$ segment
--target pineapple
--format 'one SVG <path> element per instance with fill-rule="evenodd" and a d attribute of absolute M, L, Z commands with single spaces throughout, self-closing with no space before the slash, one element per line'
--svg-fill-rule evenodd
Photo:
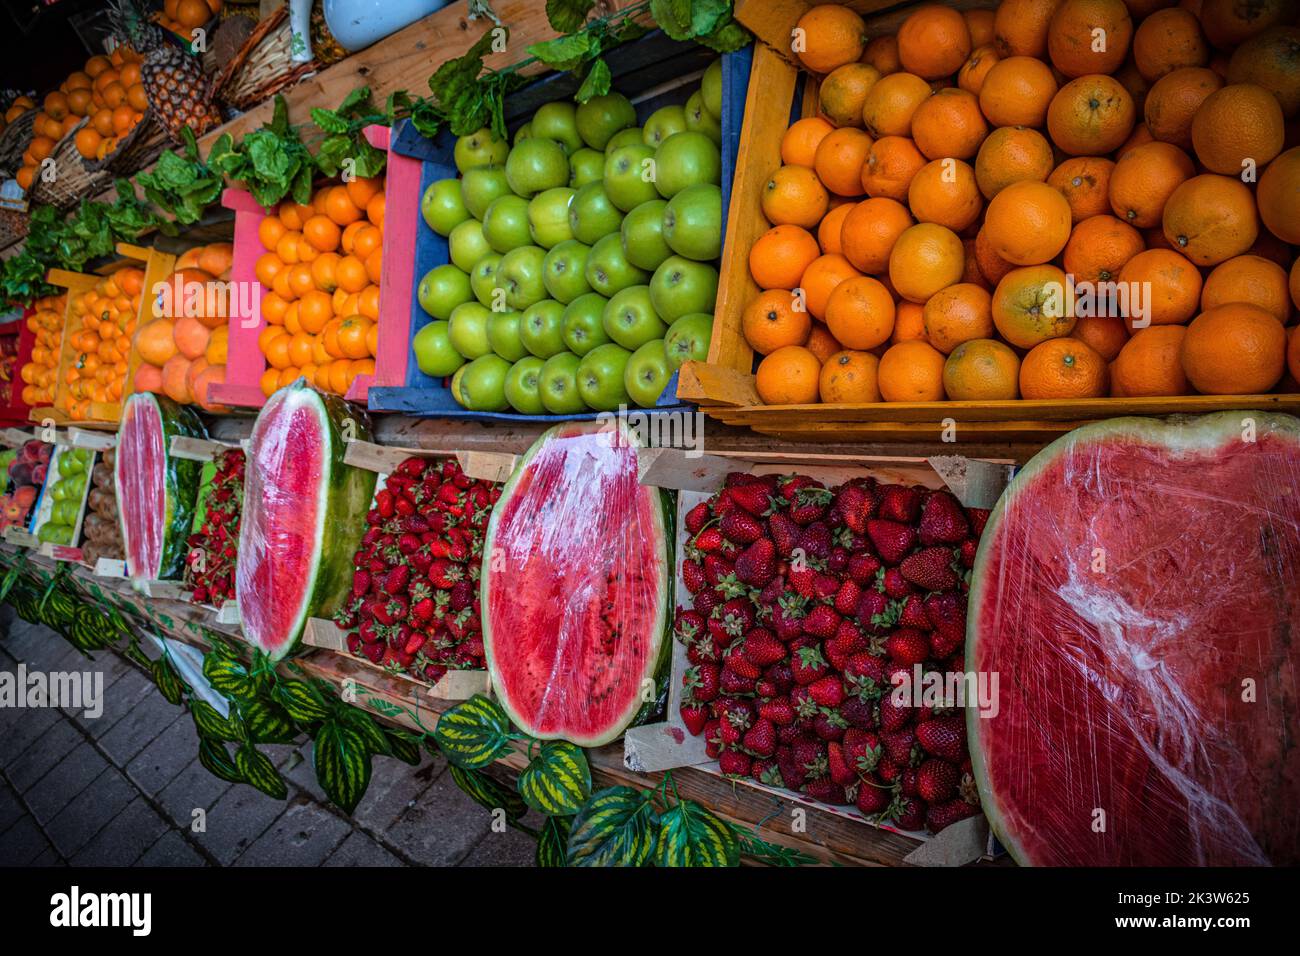
<path fill-rule="evenodd" d="M 180 142 L 181 132 L 188 124 L 198 136 L 221 123 L 220 111 L 212 101 L 208 82 L 197 59 L 166 40 L 161 29 L 149 21 L 140 0 L 111 0 L 109 12 L 115 35 L 142 55 L 141 77 L 151 108 L 175 142 Z"/>

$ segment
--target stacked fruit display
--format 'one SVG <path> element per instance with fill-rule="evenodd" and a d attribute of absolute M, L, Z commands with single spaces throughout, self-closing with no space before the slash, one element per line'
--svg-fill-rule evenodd
<path fill-rule="evenodd" d="M 132 337 L 136 330 L 141 301 L 144 273 L 139 267 L 125 266 L 103 277 L 88 291 L 73 294 L 64 336 L 68 360 L 64 367 L 62 386 L 55 399 L 55 407 L 64 412 L 75 422 L 94 418 L 92 403 L 108 403 L 121 401 L 125 391 Z"/>
<path fill-rule="evenodd" d="M 285 201 L 261 221 L 258 235 L 265 251 L 256 261 L 255 274 L 262 287 L 261 315 L 267 324 L 258 338 L 268 366 L 260 384 L 266 396 L 302 376 L 320 390 L 344 395 L 358 375 L 373 374 L 378 345 L 379 285 L 381 270 L 385 199 L 383 177 L 321 186 L 308 206 Z"/>
<path fill-rule="evenodd" d="M 27 317 L 27 328 L 36 335 L 30 359 L 20 370 L 19 374 L 24 386 L 22 390 L 22 401 L 32 408 L 51 404 L 53 400 L 62 345 L 65 312 L 67 299 L 65 294 L 36 299 L 33 304 L 33 313 Z"/>
<path fill-rule="evenodd" d="M 223 0 L 164 0 L 163 7 L 151 19 L 159 25 L 169 30 L 188 42 L 192 40 L 194 31 L 222 12 Z"/>
<path fill-rule="evenodd" d="M 230 294 L 229 283 L 233 251 L 231 243 L 217 242 L 189 250 L 177 259 L 175 271 L 166 281 L 166 286 L 155 294 L 150 319 L 137 330 L 133 342 L 141 360 L 133 380 L 133 390 L 164 394 L 181 404 L 197 404 L 209 411 L 222 410 L 208 399 L 210 386 L 224 382 Z"/>
<path fill-rule="evenodd" d="M 83 551 L 83 560 L 93 568 L 101 558 L 122 560 L 124 556 L 114 480 L 116 449 L 108 449 L 101 455 L 101 461 L 94 466 L 91 473 L 92 486 L 87 500 L 88 510 L 83 523 L 84 538 Z"/>
<path fill-rule="evenodd" d="M 821 77 L 818 115 L 799 120 L 786 133 L 760 205 L 771 227 L 749 249 L 748 267 L 760 291 L 742 317 L 745 339 L 762 357 L 755 385 L 764 403 L 1044 399 L 1262 393 L 1279 386 L 1294 392 L 1300 372 L 1300 339 L 1291 320 L 1300 300 L 1300 268 L 1290 244 L 1300 243 L 1300 149 L 1286 150 L 1286 125 L 1300 110 L 1299 32 L 1280 1 L 1246 5 L 1217 0 L 1165 9 L 1113 0 L 1003 0 L 995 12 L 926 5 L 913 10 L 895 34 L 867 40 L 863 18 L 842 5 L 815 6 L 798 21 L 799 61 Z"/>
<path fill-rule="evenodd" d="M 214 472 L 206 490 L 201 489 L 201 512 L 196 518 L 197 530 L 189 536 L 185 580 L 186 585 L 192 592 L 191 599 L 194 603 L 218 606 L 235 597 L 234 582 L 243 495 L 245 455 L 240 448 L 224 450 L 214 458 Z"/>
<path fill-rule="evenodd" d="M 57 477 L 48 490 L 50 505 L 48 514 L 36 530 L 38 540 L 57 545 L 70 546 L 75 544 L 75 538 L 92 466 L 94 462 L 94 452 L 90 449 L 65 447 L 60 450 L 55 460 Z"/>
<path fill-rule="evenodd" d="M 0 333 L 0 406 L 15 404 L 20 396 L 23 388 L 19 374 L 18 364 L 19 346 L 19 333 L 16 329 Z"/>
<path fill-rule="evenodd" d="M 719 273 L 713 264 L 721 244 L 720 152 L 721 66 L 716 60 L 686 104 L 658 108 L 640 128 L 632 103 L 616 92 L 581 103 L 548 102 L 516 134 L 512 148 L 486 130 L 459 139 L 453 157 L 463 177 L 431 183 L 421 202 L 426 224 L 449 241 L 451 262 L 432 269 L 419 283 L 418 302 L 433 320 L 418 331 L 412 342 L 421 371 L 436 377 L 451 376 L 452 395 L 462 406 L 476 411 L 565 414 L 616 409 L 621 405 L 654 406 L 673 372 L 685 360 L 706 356 Z"/>
<path fill-rule="evenodd" d="M 988 511 L 963 508 L 949 492 L 855 478 L 834 489 L 806 476 L 731 474 L 720 492 L 689 511 L 684 522 L 692 537 L 680 572 L 694 607 L 678 609 L 673 632 L 689 655 L 680 717 L 693 735 L 705 734 L 709 756 L 718 758 L 722 772 L 805 793 L 828 804 L 848 805 L 907 830 L 937 830 L 980 811 L 971 784 L 964 718 L 960 710 L 900 703 L 893 697 L 898 677 L 913 678 L 914 668 L 941 673 L 963 671 L 967 582 Z"/>
<path fill-rule="evenodd" d="M 4 453 L 9 459 L 5 467 L 4 494 L 0 495 L 0 531 L 11 526 L 22 529 L 28 525 L 31 511 L 45 482 L 53 446 L 33 439 L 24 443 L 21 447 Z"/>
<path fill-rule="evenodd" d="M 484 649 L 479 613 L 479 577 L 484 537 L 492 507 L 500 495 L 500 485 L 467 477 L 453 458 L 438 463 L 414 456 L 402 462 L 380 488 L 366 517 L 367 529 L 357 551 L 350 598 L 336 617 L 340 626 L 349 629 L 348 650 L 390 670 L 434 683 L 450 669 L 483 669 Z"/>

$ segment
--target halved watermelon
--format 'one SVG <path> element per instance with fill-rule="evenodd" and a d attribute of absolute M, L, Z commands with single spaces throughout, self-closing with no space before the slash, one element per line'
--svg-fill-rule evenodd
<path fill-rule="evenodd" d="M 1080 428 L 1046 447 L 1017 475 L 990 516 L 974 566 L 966 649 L 968 669 L 1000 675 L 996 717 L 967 708 L 968 734 L 982 805 L 996 833 L 1019 862 L 1037 865 L 1251 865 L 1300 863 L 1300 829 L 1294 821 L 1300 795 L 1300 494 L 1300 419 L 1257 412 L 1232 412 L 1179 423 L 1125 417 Z"/>
<path fill-rule="evenodd" d="M 173 435 L 203 436 L 207 433 L 196 412 L 165 397 L 146 392 L 131 395 L 124 403 L 118 436 L 115 471 L 119 516 L 128 575 L 133 587 L 140 588 L 147 581 L 179 578 L 183 574 L 187 549 L 186 543 L 193 518 L 201 469 L 198 462 L 171 457 L 169 450 Z"/>
<path fill-rule="evenodd" d="M 374 489 L 376 473 L 344 464 L 346 421 L 351 421 L 350 437 L 369 438 L 365 415 L 336 396 L 321 394 L 301 380 L 274 393 L 263 407 L 253 427 L 247 455 L 244 499 L 236 571 L 236 593 L 244 638 L 277 661 L 293 650 L 309 617 L 331 617 L 350 590 L 353 555 L 364 531 L 366 514 Z"/>
<path fill-rule="evenodd" d="M 486 538 L 480 592 L 485 653 L 493 686 L 509 716 L 523 731 L 540 739 L 564 739 L 585 747 L 611 742 L 644 711 L 656 692 L 668 658 L 672 565 L 671 500 L 664 491 L 639 485 L 635 442 L 628 431 L 590 422 L 560 424 L 542 435 L 517 465 L 492 513 Z"/>

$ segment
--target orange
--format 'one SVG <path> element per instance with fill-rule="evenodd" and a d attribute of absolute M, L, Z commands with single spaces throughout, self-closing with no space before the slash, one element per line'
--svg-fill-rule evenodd
<path fill-rule="evenodd" d="M 797 121 L 790 126 L 782 138 L 781 151 L 782 162 L 788 165 L 813 167 L 817 146 L 835 127 L 825 119 L 820 117 L 809 117 Z"/>
<path fill-rule="evenodd" d="M 772 228 L 759 237 L 751 248 L 748 258 L 749 267 L 755 282 L 763 289 L 792 289 L 798 286 L 804 271 L 822 252 L 812 235 L 801 227 L 790 225 L 780 225 Z"/>
<path fill-rule="evenodd" d="M 1006 261 L 1019 265 L 1033 265 L 1051 260 L 1064 248 L 1070 234 L 1072 220 L 1070 207 L 1062 194 L 1044 182 L 1022 181 L 1007 186 L 990 201 L 986 214 L 983 230 L 993 251 Z"/>
<path fill-rule="evenodd" d="M 843 128 L 834 131 L 821 140 L 817 148 L 814 161 L 814 169 L 826 188 L 837 195 L 853 197 L 862 194 L 861 171 L 873 141 L 871 137 L 859 129 Z"/>
<path fill-rule="evenodd" d="M 368 353 L 373 356 L 377 356 L 378 350 L 378 345 L 379 329 L 378 322 L 372 325 L 367 334 L 366 343 Z"/>
<path fill-rule="evenodd" d="M 327 293 L 332 293 L 337 287 L 336 271 L 341 258 L 337 253 L 327 252 L 319 256 L 311 262 L 310 267 L 312 278 L 316 288 Z"/>
<path fill-rule="evenodd" d="M 1109 188 L 1109 205 L 1116 215 L 1137 228 L 1149 228 L 1160 223 L 1166 203 L 1174 190 L 1194 174 L 1194 166 L 1189 157 L 1178 147 L 1166 142 L 1150 142 L 1130 150 L 1118 161 L 1111 176 Z"/>
<path fill-rule="evenodd" d="M 1047 180 L 1053 169 L 1054 159 L 1051 146 L 1045 138 L 1035 130 L 1025 127 L 1018 126 L 996 128 L 980 146 L 974 167 L 978 188 L 986 199 L 991 198 L 1011 183 L 1028 180 L 1042 182 Z"/>
<path fill-rule="evenodd" d="M 1078 319 L 1071 333 L 1072 337 L 1078 339 L 1091 347 L 1108 362 L 1113 361 L 1130 337 L 1123 318 L 1118 316 L 1089 315 Z"/>
<path fill-rule="evenodd" d="M 1183 67 L 1171 71 L 1156 81 L 1148 92 L 1144 106 L 1144 116 L 1147 127 L 1155 140 L 1171 143 L 1185 150 L 1191 150 L 1193 146 L 1191 131 L 1194 117 L 1204 100 L 1223 86 L 1223 80 L 1213 70 L 1195 67 Z"/>
<path fill-rule="evenodd" d="M 360 292 L 370 280 L 364 263 L 353 255 L 346 255 L 336 265 L 335 272 L 339 288 L 349 293 Z"/>
<path fill-rule="evenodd" d="M 1289 331 L 1289 344 L 1287 354 L 1287 364 L 1290 377 L 1296 381 L 1300 381 L 1300 335 L 1298 331 L 1299 327 L 1292 327 Z"/>
<path fill-rule="evenodd" d="M 964 271 L 964 252 L 961 241 L 951 229 L 932 223 L 920 223 L 905 230 L 899 237 L 890 254 L 889 267 L 890 281 L 899 295 L 913 302 L 923 303 L 939 290 L 959 281 Z"/>
<path fill-rule="evenodd" d="M 288 334 L 281 326 L 273 325 L 268 325 L 261 330 L 258 337 L 258 346 L 260 351 L 265 355 L 267 351 L 269 344 L 274 338 Z"/>
<path fill-rule="evenodd" d="M 910 340 L 891 345 L 880 359 L 878 370 L 879 389 L 884 400 L 890 402 L 921 402 L 942 401 L 945 396 L 943 380 L 944 356 L 924 341 Z"/>
<path fill-rule="evenodd" d="M 288 303 L 285 313 L 284 320 L 284 326 L 287 332 L 292 335 L 302 331 L 302 328 L 299 316 L 301 306 L 297 299 Z"/>
<path fill-rule="evenodd" d="M 128 104 L 124 103 L 114 108 L 113 113 L 112 112 L 114 131 L 119 136 L 129 131 L 133 124 L 135 115 L 134 111 Z"/>
<path fill-rule="evenodd" d="M 856 204 L 852 202 L 845 202 L 830 210 L 817 226 L 817 241 L 823 253 L 842 253 L 842 225 L 845 218 L 855 208 Z"/>
<path fill-rule="evenodd" d="M 1207 311 L 1221 305 L 1237 302 L 1255 305 L 1270 313 L 1285 325 L 1291 310 L 1287 271 L 1274 262 L 1254 255 L 1241 255 L 1225 261 L 1215 267 L 1205 279 L 1201 296 L 1201 310 Z"/>
<path fill-rule="evenodd" d="M 823 4 L 811 8 L 799 18 L 793 34 L 795 42 L 794 51 L 804 66 L 815 73 L 828 74 L 836 68 L 860 59 L 866 42 L 864 21 L 856 12 L 837 4 Z"/>
<path fill-rule="evenodd" d="M 233 263 L 233 243 L 211 243 L 198 249 L 198 268 L 217 278 L 229 278 L 229 273 Z"/>
<path fill-rule="evenodd" d="M 799 346 L 786 346 L 772 352 L 760 362 L 755 378 L 755 386 L 761 400 L 767 405 L 793 405 L 815 403 L 819 398 L 819 382 L 822 363 L 810 350 Z"/>
<path fill-rule="evenodd" d="M 298 322 L 304 331 L 312 334 L 319 333 L 333 316 L 332 302 L 329 293 L 315 289 L 311 289 L 303 295 L 298 304 Z"/>
<path fill-rule="evenodd" d="M 830 198 L 817 175 L 811 168 L 802 166 L 782 166 L 772 174 L 764 186 L 760 204 L 764 215 L 774 225 L 790 224 L 809 229 L 816 227 L 826 213 Z"/>
<path fill-rule="evenodd" d="M 344 357 L 351 359 L 359 359 L 367 357 L 369 353 L 366 344 L 367 333 L 374 323 L 365 316 L 357 314 L 345 317 L 339 327 L 338 332 L 338 341 Z"/>
<path fill-rule="evenodd" d="M 380 290 L 378 284 L 370 284 L 358 296 L 358 312 L 376 321 L 379 317 L 379 306 Z M 306 322 L 304 317 L 304 327 L 306 327 Z"/>
<path fill-rule="evenodd" d="M 963 231 L 978 219 L 983 203 L 975 173 L 970 165 L 959 159 L 935 159 L 916 173 L 909 185 L 908 202 L 912 215 L 920 222 L 934 222 L 956 232 Z"/>
<path fill-rule="evenodd" d="M 228 326 L 220 326 L 212 331 L 204 357 L 210 365 L 225 365 L 228 354 Z"/>
<path fill-rule="evenodd" d="M 300 262 L 299 246 L 306 243 L 300 243 L 301 233 L 294 231 L 287 231 L 278 242 L 275 252 L 281 261 L 287 265 Z"/>
<path fill-rule="evenodd" d="M 869 350 L 888 341 L 893 330 L 895 317 L 895 303 L 887 288 L 878 280 L 869 276 L 855 276 L 840 282 L 831 293 L 825 312 L 825 319 L 830 332 L 847 350 Z"/>
<path fill-rule="evenodd" d="M 1292 148 L 1278 156 L 1264 171 L 1259 180 L 1257 191 L 1259 214 L 1268 230 L 1276 237 L 1294 245 L 1300 244 L 1300 148 Z"/>
<path fill-rule="evenodd" d="M 919 104 L 912 116 L 911 134 L 917 148 L 929 159 L 949 158 L 968 159 L 975 156 L 988 133 L 988 127 L 975 95 L 960 88 L 946 88 L 939 91 Z"/>
<path fill-rule="evenodd" d="M 1033 347 L 1022 360 L 1019 378 L 1021 396 L 1028 400 L 1067 400 L 1105 397 L 1108 390 L 1108 368 L 1103 358 L 1083 342 L 1068 336 L 1045 341 Z"/>
<path fill-rule="evenodd" d="M 287 231 L 297 232 L 301 230 L 306 220 L 316 213 L 311 205 L 301 205 L 286 199 L 279 205 L 277 215 Z"/>
<path fill-rule="evenodd" d="M 1265 310 L 1246 303 L 1231 303 L 1203 312 L 1188 325 L 1182 349 L 1182 365 L 1189 381 L 1200 392 L 1206 394 L 1250 394 L 1268 392 L 1283 376 L 1287 351 L 1286 332 L 1280 323 Z"/>
<path fill-rule="evenodd" d="M 972 44 L 976 48 L 989 44 L 993 44 L 995 39 L 995 12 L 991 9 L 969 9 L 962 12 L 971 36 Z"/>
<path fill-rule="evenodd" d="M 104 85 L 101 91 L 101 95 L 104 103 L 109 109 L 115 109 L 124 103 L 126 96 L 126 89 L 119 81 L 113 80 Z"/>
<path fill-rule="evenodd" d="M 1111 215 L 1099 215 L 1085 220 L 1074 227 L 1063 253 L 1064 270 L 1074 277 L 1075 282 L 1111 282 L 1117 280 L 1122 266 L 1146 247 L 1138 230 Z"/>
<path fill-rule="evenodd" d="M 846 350 L 832 355 L 822 366 L 819 378 L 819 394 L 822 403 L 875 403 L 882 400 L 878 385 L 878 358 L 869 352 Z"/>
<path fill-rule="evenodd" d="M 1047 51 L 1049 24 L 1063 0 L 1002 0 L 996 10 L 994 26 L 995 43 L 1000 54 L 1006 56 L 1042 57 Z"/>
<path fill-rule="evenodd" d="M 872 86 L 865 99 L 863 107 L 863 119 L 867 131 L 872 137 L 893 136 L 910 136 L 912 118 L 919 105 L 931 96 L 933 91 L 928 83 L 921 77 L 907 72 L 900 72 L 883 77 Z"/>
<path fill-rule="evenodd" d="M 341 236 L 341 230 L 335 222 L 326 216 L 322 215 L 316 215 L 309 218 L 303 225 L 303 236 L 308 243 L 321 252 L 331 252 L 338 248 Z"/>
<path fill-rule="evenodd" d="M 809 351 L 823 364 L 834 354 L 843 350 L 843 346 L 834 337 L 824 323 L 814 321 L 812 331 L 803 347 Z"/>
<path fill-rule="evenodd" d="M 891 34 L 886 34 L 874 38 L 867 42 L 860 60 L 877 68 L 883 76 L 898 72 L 901 68 L 898 52 L 897 38 Z"/>
<path fill-rule="evenodd" d="M 178 319 L 174 324 L 173 335 L 178 352 L 186 358 L 191 360 L 196 359 L 203 355 L 206 350 L 210 337 L 211 331 L 196 318 L 187 316 Z"/>
<path fill-rule="evenodd" d="M 386 205 L 385 193 L 380 192 L 371 198 L 366 207 L 366 217 L 370 223 L 382 230 L 384 225 L 384 221 Z"/>
<path fill-rule="evenodd" d="M 101 141 L 101 135 L 91 126 L 85 126 L 76 133 L 74 144 L 79 154 L 84 158 L 91 159 L 95 158 Z"/>
<path fill-rule="evenodd" d="M 914 176 L 927 162 L 912 140 L 901 136 L 884 136 L 874 142 L 871 147 L 861 173 L 861 185 L 868 196 L 888 198 L 902 202 L 906 200 L 909 186 Z"/>
<path fill-rule="evenodd" d="M 988 74 L 999 60 L 995 47 L 991 44 L 974 47 L 971 54 L 958 73 L 958 87 L 979 96 Z"/>
<path fill-rule="evenodd" d="M 47 94 L 43 103 L 44 112 L 55 120 L 63 120 L 68 114 L 68 101 L 66 96 L 63 92 L 56 90 Z"/>
<path fill-rule="evenodd" d="M 1142 287 L 1148 313 L 1146 319 L 1151 325 L 1184 324 L 1196 314 L 1202 287 L 1202 275 L 1187 258 L 1169 249 L 1149 249 L 1136 255 L 1121 269 L 1119 280 L 1122 286 Z M 1128 323 L 1130 329 L 1141 326 L 1135 326 L 1134 317 L 1130 317 Z"/>
<path fill-rule="evenodd" d="M 1112 152 L 1128 138 L 1136 121 L 1136 108 L 1131 94 L 1114 78 L 1099 74 L 1079 77 L 1062 87 L 1053 98 L 1048 110 L 1047 127 L 1053 143 L 1064 152 L 1071 155 L 1098 155 Z"/>
<path fill-rule="evenodd" d="M 287 387 L 297 381 L 301 376 L 301 370 L 295 366 L 290 366 L 280 371 L 277 382 L 279 388 Z"/>
<path fill-rule="evenodd" d="M 267 362 L 275 369 L 282 370 L 290 366 L 290 356 L 289 347 L 293 337 L 288 333 L 270 338 L 266 344 L 265 351 Z"/>
<path fill-rule="evenodd" d="M 944 363 L 943 383 L 948 399 L 955 401 L 994 401 L 1013 400 L 1019 398 L 1018 382 L 1020 361 L 1015 352 L 1002 342 L 989 338 L 981 338 L 962 342 L 953 349 Z"/>
<path fill-rule="evenodd" d="M 277 247 L 279 242 L 288 230 L 278 216 L 268 215 L 259 222 L 258 232 L 259 240 L 264 248 L 269 252 L 273 252 Z"/>
<path fill-rule="evenodd" d="M 835 288 L 843 281 L 860 274 L 844 256 L 836 254 L 826 254 L 815 259 L 805 270 L 799 285 L 803 289 L 807 310 L 817 319 L 824 320 L 829 299 Z"/>
<path fill-rule="evenodd" d="M 1170 245 L 1200 266 L 1213 265 L 1249 250 L 1257 239 L 1257 218 L 1254 200 L 1248 187 L 1236 178 L 1204 173 L 1189 179 L 1178 186 L 1167 200 L 1163 215 L 1163 232 Z M 1266 205 L 1261 195 L 1261 209 Z"/>
<path fill-rule="evenodd" d="M 293 293 L 294 297 L 299 298 L 316 288 L 311 267 L 308 263 L 297 263 L 288 267 L 288 284 Z"/>
<path fill-rule="evenodd" d="M 1123 62 L 1133 35 L 1133 22 L 1123 0 L 1066 0 L 1057 10 L 1050 23 L 1048 34 L 1048 52 L 1053 65 L 1067 77 L 1079 77 L 1089 74 L 1108 74 L 1114 72 Z M 1098 30 L 1106 42 L 1097 43 Z"/>
<path fill-rule="evenodd" d="M 354 250 L 354 242 L 357 235 L 362 231 L 369 227 L 368 221 L 357 221 L 345 227 L 342 231 L 340 246 L 344 254 L 351 254 Z"/>
<path fill-rule="evenodd" d="M 1269 90 L 1277 98 L 1285 117 L 1294 118 L 1300 111 L 1300 26 L 1276 26 L 1262 32 L 1243 43 L 1236 50 L 1229 61 L 1227 77 L 1230 84 L 1251 83 Z"/>
<path fill-rule="evenodd" d="M 1138 26 L 1132 41 L 1133 59 L 1140 76 L 1152 83 L 1176 68 L 1204 66 L 1209 60 L 1210 52 L 1195 15 L 1185 8 L 1160 9 L 1146 17 Z"/>
<path fill-rule="evenodd" d="M 56 144 L 55 138 L 43 136 L 35 136 L 31 141 L 29 148 L 33 158 L 38 164 L 49 156 Z"/>
<path fill-rule="evenodd" d="M 312 346 L 312 337 L 305 332 L 300 332 L 290 336 L 288 347 L 289 360 L 292 367 L 300 368 L 311 362 L 313 353 Z"/>
<path fill-rule="evenodd" d="M 762 292 L 749 303 L 742 314 L 742 332 L 750 347 L 763 356 L 783 347 L 806 344 L 811 329 L 811 320 L 806 309 L 796 309 L 794 298 L 788 290 L 773 289 Z"/>
<path fill-rule="evenodd" d="M 1211 44 L 1222 49 L 1229 49 L 1294 15 L 1294 4 L 1288 0 L 1204 0 L 1200 5 L 1201 26 Z"/>
<path fill-rule="evenodd" d="M 336 186 L 328 190 L 325 200 L 325 213 L 331 220 L 339 226 L 345 226 L 362 218 L 363 212 L 352 201 L 344 187 Z"/>
<path fill-rule="evenodd" d="M 939 79 L 957 72 L 971 53 L 970 32 L 961 13 L 950 8 L 935 4 L 918 7 L 911 12 L 901 25 L 897 34 L 899 58 L 904 69 L 926 79 Z"/>
<path fill-rule="evenodd" d="M 1013 346 L 1029 349 L 1049 339 L 1069 335 L 1075 324 L 1065 273 L 1057 267 L 1049 265 L 1037 265 L 1012 270 L 999 281 L 992 296 L 991 309 L 994 323 L 1001 336 Z"/>
<path fill-rule="evenodd" d="M 177 350 L 173 335 L 173 322 L 166 318 L 157 318 L 140 327 L 135 336 L 133 345 L 145 362 L 155 366 L 161 366 L 175 354 Z"/>
<path fill-rule="evenodd" d="M 1155 141 L 1144 119 L 1137 124 L 1127 140 L 1113 153 L 1115 161 L 1121 159 L 1130 151 L 1141 145 Z"/>
<path fill-rule="evenodd" d="M 379 228 L 366 223 L 354 236 L 352 248 L 350 252 L 364 262 L 375 250 L 382 248 L 383 233 Z"/>
<path fill-rule="evenodd" d="M 1289 275 L 1289 288 L 1292 301 L 1296 308 L 1300 310 L 1300 257 L 1298 257 L 1292 266 Z"/>
<path fill-rule="evenodd" d="M 381 194 L 385 185 L 385 179 L 381 176 L 369 178 L 357 177 L 343 185 L 349 198 L 358 209 L 365 209 L 376 194 Z"/>
<path fill-rule="evenodd" d="M 969 283 L 958 283 L 940 290 L 924 304 L 923 313 L 927 342 L 946 356 L 964 341 L 992 338 L 996 331 L 991 316 L 991 297 L 988 291 L 977 285 Z"/>
<path fill-rule="evenodd" d="M 265 321 L 272 325 L 283 325 L 289 302 L 273 291 L 266 291 L 262 298 L 260 305 L 261 314 Z"/>
<path fill-rule="evenodd" d="M 859 127 L 863 126 L 862 108 L 869 89 L 882 77 L 880 71 L 867 63 L 855 62 L 838 67 L 823 80 L 818 89 L 820 111 L 837 127 L 853 126 Z"/>
<path fill-rule="evenodd" d="M 1111 365 L 1111 394 L 1122 397 L 1153 397 L 1182 395 L 1188 392 L 1187 380 L 1181 362 L 1181 349 L 1188 329 L 1180 325 L 1164 325 L 1140 329 L 1127 341 Z"/>
<path fill-rule="evenodd" d="M 986 75 L 978 95 L 980 106 L 990 123 L 996 126 L 1043 127 L 1049 106 L 1058 89 L 1058 84 L 1049 67 L 1041 61 L 1027 56 L 1011 56 L 997 61 Z"/>
<path fill-rule="evenodd" d="M 840 239 L 843 255 L 857 269 L 865 273 L 880 274 L 887 270 L 891 252 L 898 239 L 913 223 L 912 216 L 901 203 L 885 198 L 871 198 L 851 206 L 841 225 Z"/>
<path fill-rule="evenodd" d="M 1261 168 L 1281 152 L 1284 139 L 1284 120 L 1280 104 L 1274 95 L 1262 87 L 1249 84 L 1235 84 L 1220 88 L 1206 98 L 1194 116 L 1191 130 L 1193 145 L 1198 159 L 1210 171 L 1239 177 L 1249 162 Z"/>

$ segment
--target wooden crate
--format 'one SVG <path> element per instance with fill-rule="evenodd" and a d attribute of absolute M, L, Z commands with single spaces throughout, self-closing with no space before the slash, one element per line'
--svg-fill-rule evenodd
<path fill-rule="evenodd" d="M 719 288 L 709 355 L 706 362 L 686 362 L 679 373 L 678 398 L 697 403 L 706 414 L 720 421 L 791 441 L 1001 441 L 1043 443 L 1087 422 L 1118 416 L 1190 414 L 1224 410 L 1300 413 L 1300 394 L 1281 394 L 975 402 L 963 401 L 839 404 L 763 405 L 755 388 L 756 356 L 744 338 L 740 321 L 745 307 L 760 291 L 748 269 L 748 250 L 770 226 L 759 210 L 763 185 L 781 164 L 780 141 L 792 118 L 817 114 L 817 78 L 800 70 L 790 49 L 791 32 L 801 15 L 816 4 L 807 0 L 739 0 L 735 16 L 757 35 L 722 257 Z M 899 9 L 887 0 L 857 0 L 844 4 L 866 15 L 894 6 L 894 10 L 866 19 L 870 36 L 895 32 L 914 5 Z M 978 0 L 951 4 L 959 8 L 997 5 Z"/>

